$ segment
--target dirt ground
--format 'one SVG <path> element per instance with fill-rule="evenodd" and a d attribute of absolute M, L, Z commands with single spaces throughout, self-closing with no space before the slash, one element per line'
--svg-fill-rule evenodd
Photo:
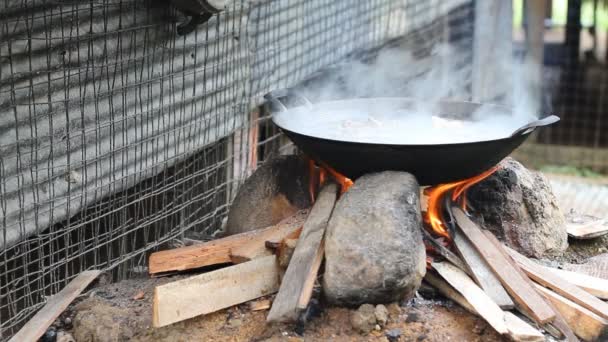
<path fill-rule="evenodd" d="M 344 308 L 324 308 L 320 305 L 319 314 L 303 325 L 286 325 L 266 324 L 265 319 L 268 311 L 251 311 L 247 303 L 211 314 L 198 317 L 162 328 L 151 328 L 152 304 L 153 290 L 155 286 L 178 279 L 178 276 L 158 279 L 135 279 L 106 285 L 92 289 L 86 298 L 74 306 L 62 319 L 69 318 L 73 323 L 69 331 L 78 342 L 89 341 L 306 341 L 388 341 L 386 332 L 400 330 L 399 341 L 504 341 L 483 320 L 467 312 L 456 305 L 433 294 L 425 294 L 429 299 L 425 299 L 421 296 L 406 303 L 389 305 L 389 321 L 387 325 L 366 335 L 361 335 L 352 328 L 350 321 L 352 310 Z"/>

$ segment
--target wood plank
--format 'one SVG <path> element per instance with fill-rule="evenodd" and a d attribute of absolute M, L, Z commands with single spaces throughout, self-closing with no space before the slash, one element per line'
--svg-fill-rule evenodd
<path fill-rule="evenodd" d="M 538 324 L 549 323 L 555 319 L 555 313 L 538 293 L 510 263 L 506 257 L 498 250 L 494 247 L 492 243 L 475 223 L 471 221 L 461 209 L 453 206 L 452 210 L 458 226 L 488 264 L 494 273 L 498 278 L 517 304 L 528 312 Z"/>
<path fill-rule="evenodd" d="M 572 284 L 560 277 L 538 265 L 512 249 L 505 247 L 507 251 L 529 277 L 536 282 L 544 286 L 590 310 L 604 319 L 608 319 L 608 304 L 595 297 L 582 289 Z"/>
<path fill-rule="evenodd" d="M 577 336 L 587 341 L 597 341 L 608 340 L 608 321 L 579 305 L 571 301 L 540 285 L 536 284 L 537 288 L 556 308 L 562 315 L 568 324 L 573 330 Z"/>
<path fill-rule="evenodd" d="M 472 277 L 476 282 L 496 304 L 503 309 L 510 309 L 514 308 L 514 304 L 502 285 L 498 279 L 491 270 L 487 263 L 481 257 L 478 252 L 469 241 L 460 231 L 456 231 L 454 238 L 454 243 L 460 255 L 464 261 L 469 267 Z"/>
<path fill-rule="evenodd" d="M 473 314 L 478 315 L 476 310 L 471 305 L 461 294 L 442 278 L 433 274 L 432 272 L 427 271 L 425 275 L 424 280 L 434 287 L 442 294 L 447 298 L 452 300 L 468 311 Z"/>
<path fill-rule="evenodd" d="M 585 274 L 571 271 L 554 268 L 551 267 L 541 266 L 545 269 L 551 272 L 569 282 L 579 287 L 593 295 L 601 299 L 608 300 L 608 280 L 590 276 Z"/>
<path fill-rule="evenodd" d="M 311 278 L 316 276 L 318 270 L 317 261 L 323 251 L 320 246 L 325 232 L 326 227 L 334 207 L 338 191 L 337 185 L 332 183 L 323 187 L 303 227 L 291 260 L 284 276 L 279 290 L 267 318 L 267 322 L 285 322 L 297 320 L 302 308 L 300 303 L 311 295 L 305 292 L 313 288 L 308 286 Z"/>
<path fill-rule="evenodd" d="M 544 335 L 540 331 L 533 327 L 529 324 L 509 311 L 504 311 L 504 318 L 508 331 L 507 335 L 514 341 L 540 342 L 544 342 L 546 340 Z"/>
<path fill-rule="evenodd" d="M 272 255 L 259 258 L 243 263 L 155 287 L 153 305 L 153 323 L 154 327 L 160 327 L 201 315 L 213 312 L 276 292 L 279 286 L 278 281 L 279 274 L 276 257 Z"/>
<path fill-rule="evenodd" d="M 518 317 L 509 312 L 504 312 L 504 319 L 507 330 L 507 335 L 511 337 L 512 340 L 519 341 L 545 341 L 543 334 Z M 444 280 L 431 272 L 427 272 L 425 276 L 424 280 L 436 288 L 441 293 L 448 298 L 451 299 L 473 314 L 479 315 L 477 312 L 465 298 L 449 284 Z"/>
<path fill-rule="evenodd" d="M 589 222 L 581 224 L 569 222 L 567 223 L 566 228 L 568 235 L 574 238 L 579 239 L 590 239 L 599 237 L 608 234 L 608 220 L 599 218 Z"/>
<path fill-rule="evenodd" d="M 497 332 L 503 335 L 509 333 L 504 320 L 504 313 L 497 304 L 493 302 L 491 298 L 485 294 L 485 292 L 472 281 L 469 276 L 458 268 L 449 263 L 443 262 L 433 263 L 432 267 L 452 286 L 467 300 L 479 315 L 487 321 L 489 325 L 493 327 Z"/>
<path fill-rule="evenodd" d="M 300 297 L 298 301 L 297 308 L 301 310 L 305 310 L 309 304 L 313 291 L 315 282 L 317 278 L 318 271 L 321 265 L 323 259 L 324 253 L 324 240 L 322 240 L 316 253 L 313 260 L 310 271 L 307 275 L 304 284 Z"/>
<path fill-rule="evenodd" d="M 43 308 L 39 311 L 9 340 L 10 342 L 33 341 L 38 341 L 44 334 L 49 327 L 69 305 L 90 283 L 98 277 L 101 271 L 95 270 L 91 270 L 83 272 L 76 277 L 65 287 L 58 293 L 50 297 Z"/>
<path fill-rule="evenodd" d="M 567 341 L 574 342 L 578 341 L 578 339 L 558 310 L 550 302 L 545 300 L 543 297 L 548 306 L 552 309 L 556 316 L 553 322 L 542 325 L 545 330 L 554 337 L 561 340 L 565 338 Z M 530 287 L 536 290 L 536 284 L 532 282 L 507 252 L 503 244 L 489 231 L 484 231 L 484 233 L 496 250 L 500 252 L 507 261 Z M 517 307 L 518 310 L 529 318 L 535 320 L 527 311 L 520 307 Z"/>
<path fill-rule="evenodd" d="M 264 242 L 269 239 L 286 236 L 302 226 L 308 214 L 308 210 L 303 210 L 290 217 L 283 220 L 276 225 L 266 228 L 238 234 L 196 245 L 169 250 L 161 251 L 151 254 L 149 260 L 149 273 L 153 275 L 166 272 L 181 271 L 236 261 L 247 261 L 244 259 L 233 258 L 233 252 L 239 254 L 239 248 L 244 248 L 246 254 L 246 258 L 252 258 L 254 255 L 261 256 L 272 254 L 267 249 Z"/>

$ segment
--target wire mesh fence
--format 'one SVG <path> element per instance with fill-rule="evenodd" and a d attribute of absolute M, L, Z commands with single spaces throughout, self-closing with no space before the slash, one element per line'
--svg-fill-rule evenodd
<path fill-rule="evenodd" d="M 229 2 L 225 9 L 187 35 L 177 35 L 176 23 L 184 18 L 164 0 L 30 1 L 4 0 L 0 13 L 0 337 L 6 340 L 44 303 L 46 297 L 58 292 L 79 272 L 92 268 L 110 271 L 115 281 L 144 273 L 148 253 L 163 244 L 191 233 L 202 239 L 213 238 L 227 212 L 234 190 L 258 161 L 278 152 L 281 137 L 263 112 L 255 109 L 265 91 L 295 84 L 362 51 L 369 51 L 403 37 L 414 53 L 424 54 L 433 44 L 456 37 L 471 40 L 472 1 L 461 0 L 441 1 L 386 0 L 358 1 L 304 0 L 244 1 Z"/>
<path fill-rule="evenodd" d="M 543 70 L 544 112 L 560 116 L 561 120 L 559 124 L 542 130 L 535 139 L 518 150 L 516 156 L 533 166 L 551 171 L 572 173 L 578 175 L 608 172 L 608 121 L 605 114 L 608 108 L 608 71 L 606 61 L 607 28 L 599 20 L 595 24 L 589 21 L 589 14 L 592 19 L 608 13 L 608 9 L 601 1 L 594 10 L 592 1 L 570 0 L 545 1 L 549 8 L 559 9 L 562 13 L 547 11 L 543 39 L 539 44 L 544 51 Z M 515 25 L 514 36 L 515 44 L 523 44 L 525 40 L 525 27 Z M 582 11 L 588 6 L 587 11 Z"/>

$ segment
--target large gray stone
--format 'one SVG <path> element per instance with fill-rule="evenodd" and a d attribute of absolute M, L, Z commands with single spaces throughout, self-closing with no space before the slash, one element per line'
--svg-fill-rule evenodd
<path fill-rule="evenodd" d="M 412 175 L 402 172 L 387 171 L 380 173 L 370 174 L 359 178 L 351 189 L 343 195 L 337 203 L 327 227 L 325 245 L 325 271 L 323 279 L 323 288 L 326 299 L 331 303 L 340 305 L 355 306 L 365 303 L 377 304 L 394 302 L 413 295 L 418 288 L 425 273 L 425 250 L 420 229 L 422 224 L 419 199 L 419 185 Z"/>
<path fill-rule="evenodd" d="M 511 158 L 506 158 L 500 165 L 500 169 L 492 175 L 469 190 L 467 196 L 476 213 L 481 215 L 480 225 L 491 231 L 509 246 L 528 256 L 538 258 L 558 254 L 564 252 L 568 246 L 565 217 L 559 208 L 555 197 L 548 181 L 541 173 L 528 170 L 520 163 Z"/>

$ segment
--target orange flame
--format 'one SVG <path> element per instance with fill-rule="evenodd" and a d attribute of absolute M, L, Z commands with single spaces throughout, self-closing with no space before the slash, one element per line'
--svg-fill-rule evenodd
<path fill-rule="evenodd" d="M 334 169 L 325 164 L 321 164 L 321 167 L 317 166 L 314 160 L 307 158 L 309 167 L 309 194 L 311 199 L 311 203 L 315 201 L 315 195 L 317 191 L 327 180 L 328 175 L 332 177 L 334 181 L 339 184 L 341 189 L 340 194 L 343 194 L 354 185 L 354 182 L 349 178 L 345 176 L 338 172 Z"/>
<path fill-rule="evenodd" d="M 443 197 L 452 189 L 452 201 L 456 201 L 461 197 L 461 205 L 465 211 L 466 209 L 466 191 L 472 186 L 486 178 L 495 172 L 499 168 L 496 166 L 478 175 L 461 181 L 445 184 L 435 186 L 425 189 L 424 193 L 428 196 L 428 206 L 425 218 L 426 222 L 429 223 L 434 233 L 451 240 L 451 238 L 442 218 L 443 204 Z"/>

